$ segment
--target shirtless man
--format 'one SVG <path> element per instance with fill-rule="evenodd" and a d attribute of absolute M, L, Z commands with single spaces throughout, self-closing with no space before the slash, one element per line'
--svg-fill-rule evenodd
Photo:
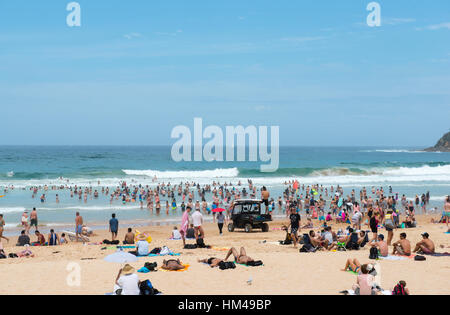
<path fill-rule="evenodd" d="M 83 219 L 79 212 L 76 212 L 75 225 L 76 225 L 75 230 L 76 236 L 76 240 L 78 243 L 78 236 L 81 235 L 82 235 L 83 223 Z"/>
<path fill-rule="evenodd" d="M 123 244 L 134 244 L 134 239 L 135 235 L 132 233 L 132 229 L 130 228 L 128 228 L 128 231 L 123 242 Z"/>
<path fill-rule="evenodd" d="M 408 256 L 412 255 L 411 254 L 411 246 L 410 241 L 405 238 L 407 237 L 406 233 L 401 233 L 400 236 L 400 240 L 394 243 L 393 244 L 393 250 L 392 255 L 398 254 Z"/>
<path fill-rule="evenodd" d="M 225 261 L 233 254 L 236 263 L 248 265 L 247 264 L 250 262 L 254 261 L 251 257 L 247 256 L 245 250 L 242 246 L 239 254 L 237 251 L 233 246 L 228 252 L 224 260 Z"/>
<path fill-rule="evenodd" d="M 421 235 L 423 238 L 423 240 L 417 243 L 415 248 L 414 250 L 415 254 L 417 252 L 421 252 L 425 254 L 434 254 L 435 252 L 435 246 L 433 242 L 429 239 L 429 234 L 425 232 L 426 233 L 421 234 Z"/>
<path fill-rule="evenodd" d="M 38 222 L 38 220 L 36 208 L 33 208 L 33 209 L 30 214 L 30 229 L 34 226 L 35 226 L 35 230 L 37 230 Z"/>
<path fill-rule="evenodd" d="M 200 260 L 199 258 L 198 262 L 209 264 L 211 268 L 218 267 L 219 265 L 223 260 L 218 258 L 212 257 L 211 258 L 205 259 Z"/>
<path fill-rule="evenodd" d="M 389 256 L 388 255 L 388 246 L 386 242 L 384 240 L 384 236 L 383 234 L 379 234 L 377 238 L 377 242 L 371 242 L 369 246 L 378 248 L 379 252 L 380 252 L 380 256 L 385 257 Z"/>
<path fill-rule="evenodd" d="M 261 197 L 263 204 L 265 204 L 266 209 L 266 213 L 268 213 L 269 205 L 269 200 L 270 194 L 266 187 L 264 185 L 261 190 Z"/>

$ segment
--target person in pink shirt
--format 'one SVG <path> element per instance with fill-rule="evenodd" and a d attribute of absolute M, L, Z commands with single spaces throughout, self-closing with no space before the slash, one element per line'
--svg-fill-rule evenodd
<path fill-rule="evenodd" d="M 357 277 L 357 283 L 353 286 L 353 290 L 354 290 L 356 295 L 375 295 L 374 291 L 373 290 L 374 276 L 370 275 L 369 273 L 369 269 L 367 264 L 365 264 L 361 266 L 361 272 Z"/>

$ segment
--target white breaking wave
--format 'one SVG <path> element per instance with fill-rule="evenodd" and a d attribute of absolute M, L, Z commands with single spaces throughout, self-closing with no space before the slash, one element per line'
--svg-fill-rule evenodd
<path fill-rule="evenodd" d="M 129 175 L 140 176 L 157 177 L 158 179 L 183 178 L 187 179 L 200 178 L 231 178 L 236 177 L 240 174 L 237 168 L 229 168 L 227 169 L 201 170 L 202 171 L 168 171 L 146 170 L 122 170 L 125 174 Z"/>
<path fill-rule="evenodd" d="M 55 207 L 39 207 L 38 210 L 55 211 L 73 210 L 86 211 L 101 211 L 105 210 L 109 211 L 114 210 L 112 211 L 121 210 L 131 210 L 140 209 L 140 204 L 135 204 L 137 205 L 115 205 L 99 206 L 77 206 Z"/>
<path fill-rule="evenodd" d="M 416 177 L 425 176 L 436 175 L 443 176 L 450 175 L 450 165 L 435 166 L 431 167 L 431 166 L 426 165 L 424 166 L 414 168 L 402 167 L 391 169 L 387 169 L 383 171 L 383 175 L 388 175 L 409 176 L 418 176 Z"/>
<path fill-rule="evenodd" d="M 1 214 L 8 213 L 12 213 L 23 212 L 27 209 L 24 207 L 0 207 L 0 212 Z"/>

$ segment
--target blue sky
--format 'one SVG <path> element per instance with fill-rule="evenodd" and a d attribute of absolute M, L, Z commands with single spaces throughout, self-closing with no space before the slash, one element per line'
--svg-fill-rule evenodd
<path fill-rule="evenodd" d="M 202 117 L 205 125 L 280 125 L 280 143 L 286 145 L 360 145 L 421 146 L 434 145 L 440 136 L 450 128 L 450 2 L 446 0 L 423 1 L 415 0 L 377 1 L 381 6 L 382 27 L 369 27 L 366 23 L 368 1 L 356 0 L 279 1 L 251 0 L 203 1 L 153 1 L 81 0 L 81 27 L 69 28 L 66 23 L 66 5 L 71 1 L 59 0 L 48 1 L 0 0 L 0 74 L 1 144 L 171 144 L 170 131 L 177 125 L 193 126 L 193 117 Z"/>

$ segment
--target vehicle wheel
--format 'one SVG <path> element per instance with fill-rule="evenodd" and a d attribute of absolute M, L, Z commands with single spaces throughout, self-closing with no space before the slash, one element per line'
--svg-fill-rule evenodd
<path fill-rule="evenodd" d="M 269 230 L 269 225 L 267 223 L 263 223 L 262 228 L 262 232 L 268 232 Z"/>
<path fill-rule="evenodd" d="M 234 224 L 233 223 L 229 223 L 228 226 L 228 230 L 229 232 L 233 232 L 235 227 L 234 228 Z"/>
<path fill-rule="evenodd" d="M 246 224 L 245 224 L 244 228 L 246 233 L 250 233 L 252 230 L 252 225 L 248 223 Z"/>

